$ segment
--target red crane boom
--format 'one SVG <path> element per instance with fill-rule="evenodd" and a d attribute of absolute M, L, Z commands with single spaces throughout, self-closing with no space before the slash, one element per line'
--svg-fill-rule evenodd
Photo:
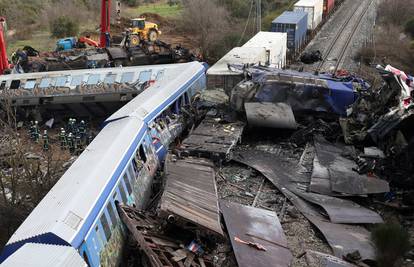
<path fill-rule="evenodd" d="M 102 0 L 101 3 L 101 22 L 100 43 L 100 47 L 104 48 L 105 47 L 109 46 L 110 34 L 110 20 L 111 4 L 111 0 Z"/>
<path fill-rule="evenodd" d="M 10 69 L 10 65 L 8 59 L 6 48 L 6 42 L 4 37 L 5 33 L 5 28 L 6 20 L 4 17 L 0 17 L 0 74 L 3 74 L 6 69 Z"/>

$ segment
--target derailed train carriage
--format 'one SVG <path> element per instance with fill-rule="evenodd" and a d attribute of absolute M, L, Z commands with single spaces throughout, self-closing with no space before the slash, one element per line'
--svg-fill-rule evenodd
<path fill-rule="evenodd" d="M 13 235 L 5 247 L 0 257 L 0 263 L 5 266 L 49 266 L 116 266 L 120 263 L 125 237 L 125 231 L 116 212 L 116 202 L 123 203 L 139 207 L 144 207 L 150 196 L 152 181 L 156 171 L 164 157 L 169 143 L 180 134 L 183 128 L 183 110 L 191 107 L 193 98 L 199 91 L 205 89 L 205 67 L 197 62 L 177 64 L 182 67 L 169 70 L 169 79 L 165 79 L 146 90 L 106 120 L 104 128 L 33 211 Z"/>

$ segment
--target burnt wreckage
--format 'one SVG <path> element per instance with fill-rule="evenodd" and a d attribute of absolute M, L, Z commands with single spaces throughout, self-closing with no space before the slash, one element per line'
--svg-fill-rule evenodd
<path fill-rule="evenodd" d="M 68 70 L 126 66 L 135 66 L 161 64 L 180 63 L 194 61 L 198 59 L 190 50 L 179 45 L 174 47 L 164 42 L 158 40 L 154 42 L 148 42 L 144 41 L 138 46 L 133 46 L 129 47 L 124 45 L 103 48 L 76 49 L 65 51 L 61 51 L 41 53 L 32 48 L 27 46 L 16 52 L 13 61 L 15 65 L 14 72 L 21 73 Z"/>
<path fill-rule="evenodd" d="M 375 88 L 356 76 L 338 78 L 328 74 L 315 75 L 307 73 L 280 70 L 261 66 L 229 66 L 245 78 L 225 98 L 223 90 L 208 91 L 201 93 L 202 107 L 207 109 L 206 117 L 189 135 L 173 149 L 165 164 L 165 184 L 158 194 L 159 204 L 154 203 L 149 211 L 139 211 L 121 206 L 124 221 L 133 234 L 142 256 L 153 260 L 150 266 L 285 266 L 295 261 L 297 266 L 311 265 L 316 266 L 371 266 L 376 260 L 376 253 L 370 231 L 373 225 L 384 223 L 384 207 L 411 207 L 410 198 L 406 197 L 412 189 L 410 182 L 401 190 L 401 184 L 412 179 L 410 172 L 413 158 L 407 151 L 411 144 L 414 130 L 409 128 L 412 113 L 411 92 L 412 78 L 390 66 L 377 68 L 384 81 L 380 88 Z M 319 231 L 331 248 L 333 256 L 314 249 L 309 236 L 285 235 L 290 222 L 298 223 L 298 216 L 286 211 L 289 204 Z M 407 177 L 396 182 L 403 175 L 389 175 L 399 165 Z M 300 255 L 291 246 L 296 237 L 302 245 Z M 391 168 L 401 157 L 406 160 Z M 277 202 L 276 206 L 265 206 L 270 202 Z M 278 128 L 276 132 L 263 128 Z M 268 198 L 264 201 L 260 199 L 261 194 Z M 270 183 L 267 189 L 263 189 L 265 183 Z M 312 265 L 321 261 L 322 265 Z"/>

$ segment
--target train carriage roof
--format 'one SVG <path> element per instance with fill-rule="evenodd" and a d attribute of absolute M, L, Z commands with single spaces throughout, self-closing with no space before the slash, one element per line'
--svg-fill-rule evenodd
<path fill-rule="evenodd" d="M 87 265 L 75 249 L 71 247 L 65 246 L 49 245 L 43 244 L 27 243 L 20 249 L 0 265 L 3 267 L 22 267 L 20 266 L 31 267 L 57 266 L 64 267 L 87 267 Z"/>
<path fill-rule="evenodd" d="M 167 102 L 178 97 L 187 87 L 189 85 L 201 75 L 205 72 L 205 67 L 200 62 L 190 62 L 192 63 L 175 64 L 177 68 L 166 70 L 163 79 L 140 94 L 140 97 L 137 97 L 132 100 L 126 105 L 110 116 L 105 123 L 130 116 L 136 116 L 143 119 L 147 118 L 149 114 L 165 107 Z"/>
<path fill-rule="evenodd" d="M 60 179 L 12 236 L 8 243 L 9 244 L 33 237 L 48 233 L 53 233 L 70 244 L 85 223 L 92 223 L 87 221 L 88 217 L 93 211 L 95 205 L 100 201 L 100 197 L 105 193 L 109 194 L 105 188 L 110 186 L 112 176 L 114 176 L 118 170 L 117 168 L 123 159 L 134 152 L 128 150 L 131 146 L 133 142 L 138 142 L 143 135 L 144 123 L 137 119 L 125 119 L 111 123 L 104 127 L 100 133 Z"/>

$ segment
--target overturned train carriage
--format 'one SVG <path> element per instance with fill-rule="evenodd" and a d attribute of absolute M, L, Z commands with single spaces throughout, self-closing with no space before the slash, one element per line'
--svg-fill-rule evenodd
<path fill-rule="evenodd" d="M 34 114 L 44 116 L 48 116 L 52 113 L 55 117 L 60 115 L 65 116 L 71 115 L 80 117 L 84 116 L 105 117 L 111 114 L 149 87 L 157 84 L 163 80 L 169 78 L 163 75 L 177 68 L 183 68 L 182 65 L 157 65 L 153 66 L 96 69 L 65 71 L 20 74 L 14 75 L 5 75 L 0 77 L 0 101 L 5 102 L 16 108 L 19 114 Z"/>
<path fill-rule="evenodd" d="M 5 247 L 0 258 L 1 266 L 27 266 L 28 261 L 37 266 L 49 265 L 54 266 L 64 264 L 68 266 L 115 266 L 119 265 L 124 245 L 125 231 L 116 212 L 116 204 L 121 202 L 143 208 L 150 197 L 152 180 L 158 167 L 163 159 L 169 143 L 178 136 L 185 125 L 183 118 L 185 109 L 189 109 L 196 94 L 205 88 L 205 68 L 201 63 L 192 63 L 178 64 L 167 70 L 164 75 L 168 77 L 151 86 L 106 120 L 104 128 L 39 204 L 13 235 Z M 52 255 L 48 253 L 50 247 L 56 248 L 56 253 Z"/>

